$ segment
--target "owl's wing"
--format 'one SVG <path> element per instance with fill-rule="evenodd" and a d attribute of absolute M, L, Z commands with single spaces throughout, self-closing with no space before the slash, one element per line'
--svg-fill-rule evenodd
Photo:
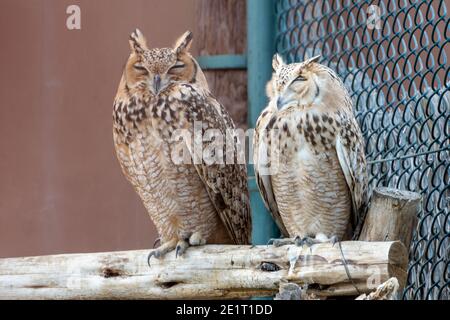
<path fill-rule="evenodd" d="M 149 183 L 148 179 L 149 175 L 144 164 L 148 159 L 150 157 L 155 157 L 152 148 L 146 148 L 141 143 L 133 145 L 127 138 L 127 133 L 122 130 L 124 128 L 118 123 L 121 122 L 115 113 L 113 113 L 113 138 L 116 155 L 120 166 L 124 175 L 140 196 L 143 189 L 144 190 Z M 118 109 L 116 107 L 116 100 L 114 103 L 114 109 Z"/>
<path fill-rule="evenodd" d="M 117 158 L 123 173 L 133 186 L 134 188 L 138 188 L 139 184 L 135 177 L 137 176 L 135 170 L 135 166 L 128 144 L 125 143 L 125 138 L 114 130 L 113 131 L 113 139 Z"/>
<path fill-rule="evenodd" d="M 283 236 L 288 237 L 289 235 L 280 215 L 278 207 L 273 190 L 270 172 L 270 165 L 268 165 L 270 160 L 268 155 L 271 155 L 270 148 L 271 144 L 266 140 L 271 138 L 270 133 L 268 137 L 265 134 L 266 125 L 270 120 L 270 115 L 268 114 L 263 116 L 258 119 L 254 134 L 253 143 L 254 153 L 253 157 L 254 163 L 254 169 L 256 182 L 264 203 L 266 207 L 270 212 L 272 216 Z M 265 120 L 264 118 L 268 116 Z"/>
<path fill-rule="evenodd" d="M 352 225 L 355 238 L 358 236 L 363 222 L 368 202 L 368 180 L 365 156 L 364 151 L 364 144 L 361 132 L 357 123 L 353 117 L 343 118 L 340 132 L 336 138 L 336 150 L 341 167 L 351 194 L 352 204 Z"/>
<path fill-rule="evenodd" d="M 196 95 L 193 88 L 185 87 L 184 91 L 186 96 L 191 95 L 192 100 L 179 100 L 175 102 L 183 104 L 182 110 L 185 112 L 185 116 L 179 119 L 181 127 L 187 129 L 195 140 L 198 136 L 194 129 L 196 123 L 200 123 L 201 135 L 203 139 L 200 149 L 191 143 L 186 143 L 198 173 L 205 186 L 211 200 L 233 241 L 237 244 L 249 244 L 251 240 L 251 221 L 245 157 L 241 162 L 237 162 L 237 151 L 241 145 L 240 138 L 237 144 L 231 143 L 233 150 L 227 150 L 226 138 L 228 134 L 234 133 L 234 125 L 230 116 L 214 97 L 209 95 L 204 98 Z M 218 158 L 224 160 L 223 163 L 210 161 L 204 155 L 213 150 L 216 153 L 222 151 L 223 156 L 219 154 Z M 207 129 L 214 129 L 223 139 L 222 146 L 217 139 L 208 139 L 205 133 Z M 229 159 L 225 156 L 227 152 L 231 152 Z"/>

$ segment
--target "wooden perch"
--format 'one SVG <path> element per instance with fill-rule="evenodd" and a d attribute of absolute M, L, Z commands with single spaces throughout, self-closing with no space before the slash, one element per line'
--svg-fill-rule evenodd
<path fill-rule="evenodd" d="M 421 195 L 418 193 L 389 188 L 381 187 L 375 189 L 371 201 L 371 205 L 366 216 L 364 224 L 358 240 L 365 241 L 393 241 L 400 240 L 409 249 L 411 241 L 417 222 L 417 217 L 420 207 Z"/>
<path fill-rule="evenodd" d="M 86 254 L 72 254 L 35 257 L 0 259 L 0 299 L 190 299 L 213 298 L 236 298 L 258 296 L 273 296 L 278 292 L 277 299 L 318 299 L 335 296 L 356 296 L 360 294 L 359 299 L 391 299 L 404 287 L 407 273 L 407 251 L 403 243 L 409 248 L 413 231 L 416 225 L 421 196 L 415 193 L 385 188 L 379 188 L 374 191 L 371 207 L 368 212 L 358 241 L 349 241 L 341 243 L 351 280 L 349 280 L 338 245 L 318 244 L 310 248 L 291 246 L 276 247 L 270 246 L 233 246 L 209 245 L 189 249 L 183 257 L 177 259 L 172 251 L 162 260 L 152 259 L 152 267 L 147 267 L 148 250 Z"/>
<path fill-rule="evenodd" d="M 255 296 L 272 296 L 276 294 L 281 283 L 292 282 L 301 285 L 308 284 L 307 291 L 317 296 L 358 295 L 356 289 L 349 281 L 343 264 L 339 246 L 326 243 L 303 248 L 294 246 L 275 247 L 271 246 L 254 246 L 208 245 L 189 249 L 183 257 L 176 258 L 172 251 L 163 260 L 151 259 L 152 267 L 147 266 L 148 250 L 103 253 L 75 254 L 19 258 L 0 259 L 0 298 L 5 299 L 168 299 L 235 298 Z M 406 280 L 407 258 L 406 247 L 400 242 L 374 242 L 348 241 L 342 243 L 342 249 L 352 278 L 361 293 L 369 293 L 391 277 L 397 277 L 402 288 Z"/>

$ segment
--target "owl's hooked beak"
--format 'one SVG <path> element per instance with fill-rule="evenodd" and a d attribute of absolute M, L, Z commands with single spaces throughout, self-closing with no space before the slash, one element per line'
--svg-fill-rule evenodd
<path fill-rule="evenodd" d="M 283 101 L 282 97 L 279 96 L 277 99 L 276 104 L 277 104 L 277 108 L 280 109 L 281 109 L 281 108 L 283 105 L 284 104 Z"/>
<path fill-rule="evenodd" d="M 160 75 L 155 75 L 153 81 L 153 86 L 155 94 L 158 94 L 161 88 L 161 79 Z"/>

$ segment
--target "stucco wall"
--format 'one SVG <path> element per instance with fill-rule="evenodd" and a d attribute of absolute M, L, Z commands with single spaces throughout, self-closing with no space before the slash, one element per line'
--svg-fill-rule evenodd
<path fill-rule="evenodd" d="M 0 215 L 0 257 L 35 255 L 71 252 L 103 251 L 150 248 L 156 236 L 154 228 L 137 196 L 122 174 L 115 156 L 112 141 L 112 101 L 129 51 L 128 34 L 138 26 L 146 34 L 150 46 L 168 46 L 187 29 L 194 29 L 196 22 L 194 0 L 126 0 L 83 0 L 0 0 Z M 81 30 L 66 30 L 66 7 L 74 3 L 81 7 Z"/>

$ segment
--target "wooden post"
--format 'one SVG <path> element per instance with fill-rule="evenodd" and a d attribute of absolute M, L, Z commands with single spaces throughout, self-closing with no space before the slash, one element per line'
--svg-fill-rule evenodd
<path fill-rule="evenodd" d="M 247 0 L 247 56 L 248 76 L 247 80 L 248 96 L 248 124 L 250 128 L 256 128 L 256 122 L 261 112 L 267 105 L 268 101 L 265 90 L 266 85 L 272 75 L 272 58 L 275 51 L 275 0 Z M 280 232 L 275 222 L 263 202 L 255 180 L 253 164 L 248 164 L 250 198 L 253 230 L 252 235 L 252 244 L 265 244 L 270 238 L 279 238 Z"/>
<path fill-rule="evenodd" d="M 174 252 L 170 252 L 163 260 L 151 259 L 151 268 L 147 264 L 148 250 L 102 253 L 78 254 L 18 258 L 0 259 L 0 299 L 169 299 L 236 298 L 256 296 L 272 296 L 276 294 L 281 283 L 292 282 L 307 288 L 306 294 L 316 296 L 357 295 L 355 288 L 349 281 L 343 263 L 341 253 L 337 245 L 326 243 L 304 248 L 290 245 L 281 247 L 263 246 L 209 245 L 189 248 L 184 257 L 176 258 Z M 402 285 L 406 281 L 407 251 L 402 242 L 375 242 L 347 241 L 341 243 L 352 278 L 361 292 L 368 293 L 390 278 L 395 276 Z"/>
<path fill-rule="evenodd" d="M 195 7 L 197 14 L 197 20 L 196 27 L 194 31 L 194 45 L 200 55 L 204 56 L 237 54 L 238 55 L 244 55 L 246 50 L 246 8 L 245 1 L 239 0 L 195 0 Z M 207 70 L 203 69 L 208 82 L 211 92 L 228 111 L 238 127 L 246 129 L 247 125 L 246 121 L 247 117 L 247 71 L 244 69 L 223 69 Z"/>
<path fill-rule="evenodd" d="M 393 241 L 400 240 L 409 250 L 413 233 L 417 224 L 417 216 L 420 209 L 421 195 L 418 193 L 389 188 L 381 187 L 375 189 L 372 197 L 371 204 L 365 219 L 359 240 L 364 241 Z"/>

